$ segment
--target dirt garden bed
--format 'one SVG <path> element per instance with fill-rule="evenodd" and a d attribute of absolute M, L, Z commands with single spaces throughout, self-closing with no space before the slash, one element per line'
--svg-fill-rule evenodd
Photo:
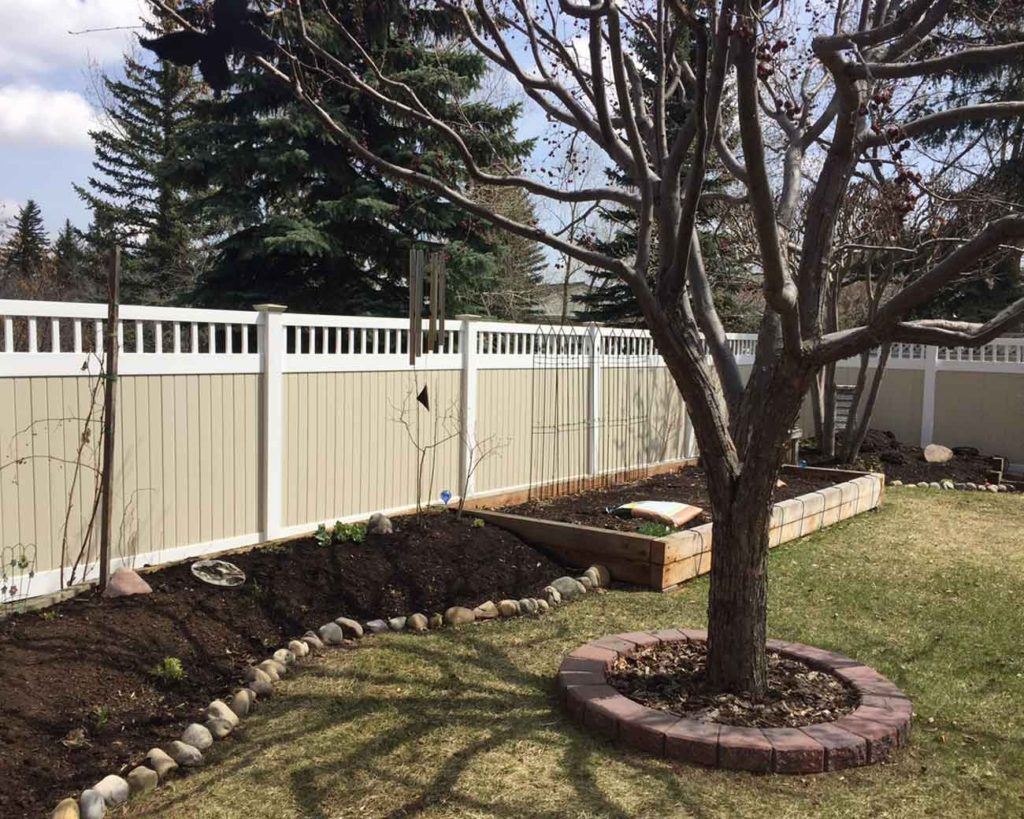
<path fill-rule="evenodd" d="M 758 703 L 742 703 L 706 694 L 701 686 L 701 660 L 706 644 L 706 632 L 688 629 L 665 629 L 660 631 L 619 634 L 594 640 L 570 653 L 559 668 L 558 684 L 563 703 L 577 722 L 619 743 L 659 756 L 707 766 L 746 771 L 808 774 L 882 762 L 908 742 L 913 706 L 900 689 L 879 673 L 843 655 L 800 644 L 769 640 L 769 649 L 775 657 L 776 674 L 770 679 L 767 700 L 776 706 L 758 714 Z M 670 692 L 656 685 L 645 688 L 639 679 L 660 673 L 659 656 L 676 672 L 689 668 L 675 680 L 681 690 Z M 822 685 L 820 677 L 831 677 L 831 686 Z M 684 701 L 681 709 L 666 707 Z"/>
<path fill-rule="evenodd" d="M 619 517 L 608 511 L 628 502 L 645 500 L 681 502 L 702 508 L 704 512 L 685 527 L 690 528 L 712 521 L 710 502 L 703 471 L 699 467 L 691 466 L 628 483 L 545 499 L 536 499 L 496 510 L 504 513 L 626 532 L 650 531 L 649 522 L 640 519 Z M 782 485 L 775 489 L 773 500 L 779 502 L 833 485 L 837 479 L 816 473 L 802 474 L 798 471 L 790 471 L 782 477 Z"/>
<path fill-rule="evenodd" d="M 322 546 L 309 537 L 229 557 L 248 574 L 245 584 L 237 588 L 210 587 L 192 576 L 187 563 L 145 573 L 153 594 L 108 600 L 91 591 L 48 609 L 0 620 L 0 815 L 5 819 L 46 816 L 60 798 L 82 790 L 112 771 L 131 768 L 151 746 L 176 738 L 191 715 L 230 689 L 243 668 L 286 640 L 341 615 L 362 619 L 439 611 L 455 605 L 474 605 L 491 598 L 536 596 L 563 568 L 507 531 L 438 512 L 425 516 L 420 526 L 413 518 L 396 519 L 394 535 L 368 535 L 364 542 Z M 180 660 L 185 676 L 177 682 L 162 681 L 152 670 L 167 657 Z"/>
<path fill-rule="evenodd" d="M 925 460 L 923 447 L 902 442 L 890 431 L 871 429 L 865 438 L 857 463 L 852 465 L 840 464 L 837 459 L 824 456 L 814 445 L 801 447 L 801 456 L 808 464 L 822 466 L 835 466 L 881 472 L 885 474 L 889 482 L 898 480 L 904 483 L 937 482 L 947 479 L 960 483 L 984 484 L 988 482 L 999 483 L 999 478 L 993 473 L 1002 470 L 993 458 L 972 447 L 953 447 L 953 458 L 945 463 L 930 463 Z M 837 450 L 842 452 L 843 436 L 841 432 L 837 437 Z"/>

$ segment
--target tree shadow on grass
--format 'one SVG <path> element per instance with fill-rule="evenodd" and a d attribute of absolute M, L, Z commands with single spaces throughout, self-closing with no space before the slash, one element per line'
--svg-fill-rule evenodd
<path fill-rule="evenodd" d="M 473 795 L 473 766 L 485 756 L 505 753 L 513 765 L 519 748 L 539 745 L 545 757 L 558 766 L 554 778 L 570 787 L 569 801 L 580 815 L 611 817 L 628 815 L 603 788 L 597 773 L 613 753 L 632 768 L 630 788 L 649 788 L 657 782 L 666 804 L 698 817 L 707 813 L 694 794 L 683 791 L 683 778 L 661 763 L 635 751 L 614 751 L 608 742 L 581 730 L 567 719 L 558 703 L 553 670 L 540 674 L 521 667 L 504 647 L 464 631 L 457 634 L 437 633 L 430 639 L 395 639 L 362 646 L 358 651 L 387 651 L 387 667 L 377 671 L 355 666 L 354 657 L 335 657 L 306 669 L 303 687 L 318 693 L 293 695 L 268 707 L 270 722 L 256 728 L 261 736 L 230 743 L 235 746 L 223 761 L 215 761 L 218 781 L 240 774 L 251 765 L 276 766 L 264 773 L 278 785 L 286 781 L 297 812 L 304 817 L 337 816 L 347 794 L 355 803 L 369 781 L 373 794 L 395 793 L 394 801 L 375 814 L 395 819 L 420 815 L 438 806 L 455 813 L 509 817 L 524 816 L 520 793 L 510 783 L 508 800 L 500 788 L 495 799 Z M 214 798 L 212 779 L 173 798 L 163 810 L 172 816 L 205 798 Z M 564 807 L 535 806 L 528 815 L 553 819 L 566 815 Z M 308 761 L 274 751 L 293 743 L 310 750 Z M 336 681 L 340 690 L 356 685 L 356 695 L 319 693 Z M 395 756 L 428 756 L 428 764 L 408 764 Z M 346 786 L 357 775 L 361 784 Z"/>

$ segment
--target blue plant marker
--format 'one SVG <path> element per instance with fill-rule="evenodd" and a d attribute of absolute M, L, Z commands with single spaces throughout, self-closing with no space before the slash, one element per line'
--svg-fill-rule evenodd
<path fill-rule="evenodd" d="M 807 468 L 808 464 L 806 460 L 801 459 L 798 465 L 802 468 Z"/>
<path fill-rule="evenodd" d="M 452 496 L 451 492 L 448 490 L 443 490 L 440 494 L 440 498 L 445 505 L 447 506 Z"/>

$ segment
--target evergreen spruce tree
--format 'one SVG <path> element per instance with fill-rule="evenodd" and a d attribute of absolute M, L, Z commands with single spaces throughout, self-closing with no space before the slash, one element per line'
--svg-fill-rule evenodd
<path fill-rule="evenodd" d="M 204 101 L 200 119 L 194 123 L 177 175 L 194 189 L 201 217 L 224 228 L 196 295 L 203 304 L 236 308 L 270 300 L 299 310 L 346 313 L 402 314 L 406 310 L 408 248 L 415 239 L 445 242 L 448 259 L 448 312 L 482 312 L 481 293 L 491 289 L 500 272 L 493 231 L 432 194 L 402 192 L 375 170 L 339 152 L 304 107 L 295 103 L 287 89 L 243 63 L 235 68 L 235 89 L 221 100 Z M 443 98 L 453 124 L 458 122 L 481 165 L 516 160 L 530 149 L 515 139 L 516 106 L 500 107 L 471 99 L 487 70 L 482 58 L 449 41 L 450 19 L 442 12 L 412 12 L 399 0 L 372 5 L 329 0 L 329 10 L 360 36 L 363 46 L 432 105 Z M 429 129 L 382 112 L 374 102 L 335 84 L 316 89 L 328 110 L 374 149 L 402 166 L 447 168 L 453 149 Z M 315 3 L 306 19 L 317 40 L 347 61 L 351 47 Z M 272 24 L 266 33 L 289 44 L 303 63 L 316 64 L 318 55 L 304 52 L 300 38 Z M 314 85 L 320 80 L 313 71 L 305 81 Z"/>
<path fill-rule="evenodd" d="M 105 107 L 108 127 L 91 132 L 94 145 L 96 174 L 77 190 L 93 211 L 94 228 L 84 234 L 90 259 L 98 265 L 106 258 L 114 241 L 123 246 L 123 300 L 161 305 L 178 301 L 192 290 L 203 258 L 199 244 L 205 232 L 188 210 L 188 195 L 170 177 L 170 167 L 180 159 L 180 135 L 193 119 L 195 107 L 204 87 L 189 68 L 179 68 L 167 62 L 146 63 L 139 54 L 126 54 L 122 79 L 104 76 L 102 82 L 109 100 Z"/>
<path fill-rule="evenodd" d="M 99 288 L 98 271 L 86 251 L 81 233 L 67 219 L 52 246 L 52 286 L 54 297 L 63 300 L 77 300 L 92 301 L 102 297 Z"/>
<path fill-rule="evenodd" d="M 34 200 L 30 199 L 19 210 L 14 220 L 7 226 L 10 233 L 2 249 L 2 267 L 3 275 L 0 279 L 6 285 L 10 282 L 28 283 L 34 279 L 40 279 L 45 276 L 49 248 L 40 208 Z"/>

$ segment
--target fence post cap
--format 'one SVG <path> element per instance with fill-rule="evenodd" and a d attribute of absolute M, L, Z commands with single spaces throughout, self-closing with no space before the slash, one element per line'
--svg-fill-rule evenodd
<path fill-rule="evenodd" d="M 253 306 L 253 309 L 258 312 L 269 313 L 283 313 L 288 309 L 287 306 L 283 305 L 268 303 L 258 304 Z"/>
<path fill-rule="evenodd" d="M 471 321 L 482 318 L 477 314 L 465 313 L 467 314 L 457 314 L 455 317 L 456 320 L 465 321 Z"/>

